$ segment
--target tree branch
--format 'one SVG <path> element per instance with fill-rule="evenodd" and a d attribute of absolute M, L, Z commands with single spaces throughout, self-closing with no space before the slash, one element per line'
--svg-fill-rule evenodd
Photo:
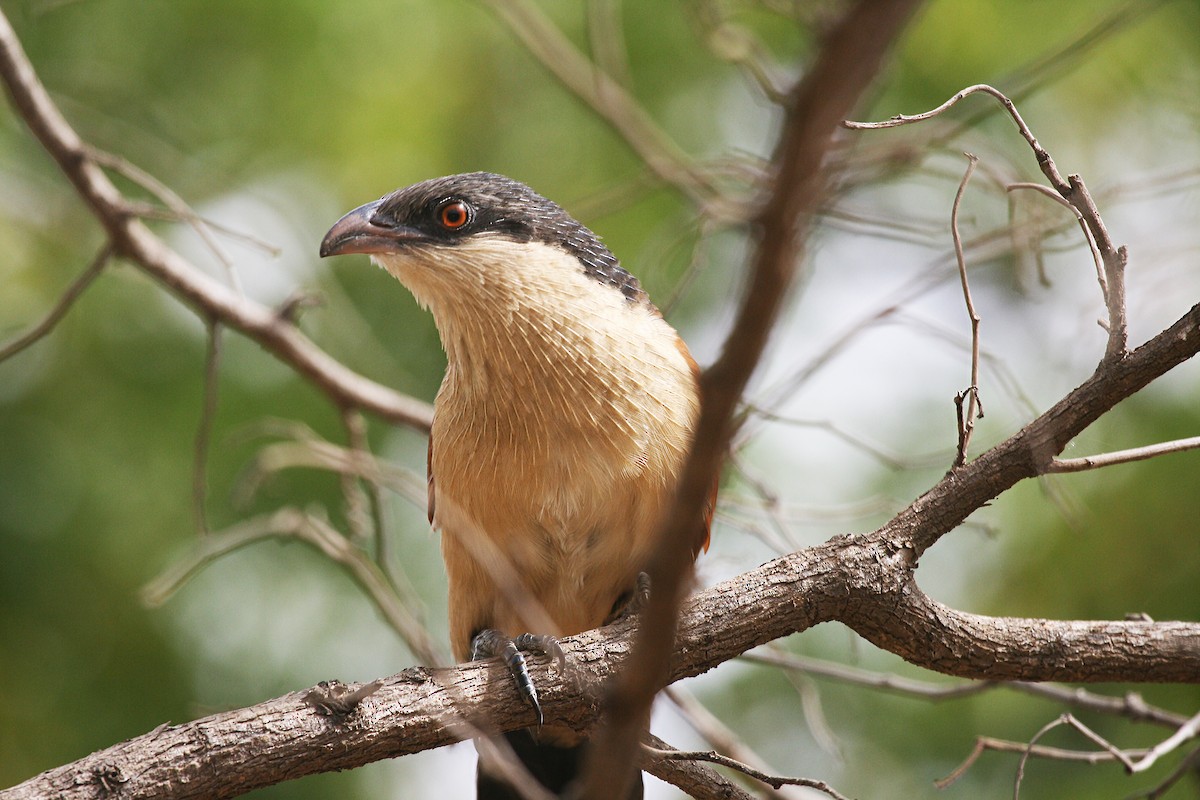
<path fill-rule="evenodd" d="M 27 331 L 0 346 L 0 361 L 10 358 L 48 335 L 68 312 L 74 303 L 100 274 L 107 265 L 112 254 L 111 247 L 106 244 L 87 267 L 64 291 L 57 302 L 44 317 Z"/>
<path fill-rule="evenodd" d="M 795 273 L 812 214 L 824 199 L 829 173 L 824 169 L 837 127 L 872 83 L 890 46 L 920 2 L 905 0 L 883 4 L 861 2 L 846 14 L 824 44 L 812 68 L 793 89 L 772 163 L 777 167 L 753 225 L 756 242 L 749 285 L 733 327 L 716 362 L 701 376 L 701 412 L 689 457 L 679 481 L 674 502 L 647 567 L 654 590 L 643 615 L 633 662 L 613 688 L 609 716 L 596 739 L 586 764 L 583 797 L 595 799 L 620 795 L 632 776 L 633 754 L 648 720 L 651 701 L 663 684 L 673 649 L 675 618 L 691 572 L 691 542 L 699 529 L 713 481 L 728 450 L 734 412 L 762 352 Z"/>
<path fill-rule="evenodd" d="M 295 369 L 339 405 L 360 408 L 388 420 L 427 430 L 433 416 L 429 405 L 360 376 L 321 350 L 281 315 L 264 306 L 239 296 L 236 292 L 195 268 L 135 218 L 127 201 L 95 161 L 90 150 L 58 110 L 38 78 L 7 18 L 0 12 L 0 76 L 14 108 L 73 185 L 105 229 L 116 253 L 138 265 L 141 269 L 207 318 L 214 319 L 243 333 Z"/>
<path fill-rule="evenodd" d="M 881 628 L 891 632 L 872 640 L 914 661 L 954 676 L 1032 680 L 1194 682 L 1200 674 L 1200 623 L 1127 621 L 1085 622 L 991 618 L 954 611 L 923 597 L 903 577 L 904 553 L 887 554 L 877 534 L 844 536 L 770 562 L 692 597 L 684 606 L 670 670 L 672 681 L 707 671 L 750 648 L 829 620 L 844 620 L 869 638 Z M 340 723 L 318 714 L 298 691 L 258 705 L 159 729 L 42 774 L 0 794 L 0 800 L 97 798 L 102 795 L 98 774 L 121 776 L 121 798 L 224 798 L 312 773 L 351 768 L 452 743 L 458 735 L 454 719 L 485 720 L 490 730 L 514 730 L 528 725 L 528 712 L 500 663 L 478 662 L 445 669 L 412 668 L 389 678 Z M 631 619 L 562 640 L 571 669 L 562 674 L 542 658 L 529 660 L 544 708 L 546 724 L 588 731 L 600 714 L 599 690 L 628 660 L 635 620 Z"/>

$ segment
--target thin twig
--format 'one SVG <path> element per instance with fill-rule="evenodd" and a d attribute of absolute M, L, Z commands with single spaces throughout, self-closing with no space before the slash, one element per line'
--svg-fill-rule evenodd
<path fill-rule="evenodd" d="M 238 295 L 235 291 L 197 269 L 130 214 L 127 201 L 91 155 L 89 148 L 60 112 L 39 79 L 7 17 L 0 13 L 0 77 L 15 109 L 106 230 L 114 253 L 128 259 L 203 315 L 213 317 L 254 340 L 324 392 L 334 403 L 362 408 L 388 420 L 428 430 L 433 416 L 431 406 L 360 376 L 317 347 L 295 327 L 272 310 Z"/>
<path fill-rule="evenodd" d="M 965 303 L 970 322 L 971 335 L 970 384 L 965 391 L 957 395 L 955 401 L 958 412 L 958 446 L 953 466 L 958 467 L 965 463 L 970 440 L 974 429 L 975 420 L 983 416 L 979 385 L 980 337 L 979 338 L 980 319 L 975 308 L 968 281 L 965 256 L 958 221 L 961 204 L 969 181 L 978 163 L 978 157 L 970 153 L 964 153 L 969 163 L 959 184 L 951 209 L 951 231 L 958 270 Z M 966 396 L 966 410 L 962 408 Z"/>
<path fill-rule="evenodd" d="M 1067 459 L 1053 459 L 1045 469 L 1045 473 L 1066 473 L 1083 471 L 1150 459 L 1162 455 L 1183 452 L 1200 448 L 1200 436 L 1198 436 L 1097 455 Z"/>
<path fill-rule="evenodd" d="M 654 757 L 672 760 L 693 760 L 704 761 L 736 770 L 776 789 L 786 786 L 799 786 L 823 792 L 835 800 L 849 800 L 846 796 L 839 793 L 824 781 L 806 778 L 770 775 L 737 760 L 712 751 L 690 751 L 666 750 L 643 745 L 643 751 Z"/>
<path fill-rule="evenodd" d="M 691 727 L 698 733 L 713 750 L 724 753 L 737 760 L 765 772 L 768 768 L 766 762 L 714 714 L 707 709 L 692 693 L 682 687 L 668 687 L 664 692 Z M 789 796 L 776 787 L 772 787 L 767 790 L 767 797 L 781 799 Z"/>
<path fill-rule="evenodd" d="M 1013 800 L 1019 800 L 1020 788 L 1023 779 L 1026 764 L 1032 750 L 1038 740 L 1047 733 L 1057 727 L 1064 725 L 1072 727 L 1107 753 L 1114 759 L 1122 763 L 1127 769 L 1131 769 L 1132 765 L 1129 755 L 1110 743 L 1072 715 L 1067 712 L 1041 727 L 1028 743 L 1024 752 L 1018 763 L 1014 784 Z"/>
<path fill-rule="evenodd" d="M 361 545 L 371 538 L 375 540 L 377 561 L 381 564 L 386 563 L 382 557 L 386 548 L 379 512 L 380 508 L 377 498 L 368 497 L 360 480 L 354 475 L 362 469 L 339 472 L 345 506 L 345 514 L 352 538 Z M 347 434 L 348 452 L 352 460 L 371 459 L 365 424 L 362 414 L 354 409 L 345 409 L 342 413 L 342 421 Z M 372 481 L 371 486 L 377 491 L 378 487 Z"/>
<path fill-rule="evenodd" d="M 189 224 L 220 263 L 231 286 L 239 296 L 245 296 L 232 259 L 221 246 L 204 219 L 190 207 L 186 201 L 169 187 L 147 172 L 124 158 L 99 149 L 89 143 L 84 143 L 84 150 L 88 157 L 97 163 L 115 171 L 155 195 L 170 211 Z"/>
<path fill-rule="evenodd" d="M 106 243 L 93 259 L 85 270 L 70 284 L 47 314 L 37 323 L 24 333 L 0 346 L 0 361 L 10 358 L 49 334 L 68 312 L 74 303 L 86 290 L 104 269 L 113 253 L 112 243 Z"/>
<path fill-rule="evenodd" d="M 772 422 L 790 426 L 809 428 L 822 431 L 876 460 L 889 469 L 898 470 L 928 468 L 944 462 L 949 453 L 945 451 L 913 456 L 904 455 L 887 449 L 843 428 L 832 420 L 809 420 L 789 417 L 749 404 L 746 408 L 750 415 Z"/>
<path fill-rule="evenodd" d="M 1175 750 L 1184 743 L 1193 739 L 1200 735 L 1200 711 L 1183 725 L 1178 728 L 1171 736 L 1149 749 L 1147 753 L 1132 764 L 1128 766 L 1130 772 L 1137 773 L 1148 770 L 1163 756 Z"/>
<path fill-rule="evenodd" d="M 1028 742 L 1017 742 L 981 736 L 977 737 L 971 752 L 954 770 L 933 782 L 938 789 L 945 789 L 962 778 L 984 753 L 989 751 L 1022 754 L 1027 753 L 1032 757 L 1075 763 L 1082 763 L 1094 765 L 1112 762 L 1117 759 L 1108 750 L 1082 751 L 1039 745 L 1030 746 Z M 1143 751 L 1128 751 L 1135 754 Z"/>
<path fill-rule="evenodd" d="M 394 593 L 382 571 L 364 553 L 324 520 L 294 508 L 284 508 L 269 515 L 252 518 L 198 540 L 190 552 L 145 586 L 142 591 L 142 601 L 151 606 L 161 605 L 201 569 L 229 552 L 268 538 L 294 538 L 316 547 L 327 557 L 345 568 L 373 601 L 385 620 L 397 633 L 421 662 L 430 666 L 449 663 L 448 658 L 420 622 Z"/>
<path fill-rule="evenodd" d="M 194 519 L 197 532 L 203 535 L 209 533 L 206 507 L 208 488 L 207 472 L 208 468 L 208 457 L 213 427 L 218 406 L 222 327 L 217 320 L 210 318 L 207 325 L 207 344 L 204 364 L 202 409 L 194 441 L 192 498 Z"/>
<path fill-rule="evenodd" d="M 1026 63 L 999 81 L 1000 85 L 1012 86 L 1006 94 L 1015 101 L 1023 100 L 1051 82 L 1060 78 L 1081 63 L 1083 57 L 1096 47 L 1107 42 L 1118 32 L 1165 4 L 1167 0 L 1130 0 L 1114 7 L 1081 34 L 1072 34 L 1064 45 L 1060 45 Z M 948 143 L 995 112 L 995 107 L 988 107 L 971 114 L 934 139 L 934 143 Z"/>
<path fill-rule="evenodd" d="M 752 795 L 707 764 L 697 761 L 653 758 L 647 750 L 642 750 L 640 761 L 641 768 L 663 781 L 674 785 L 694 800 L 755 800 L 756 795 Z M 657 750 L 671 751 L 678 750 L 652 734 L 646 734 L 645 744 Z"/>
<path fill-rule="evenodd" d="M 1034 182 L 1015 182 L 1006 187 L 1007 191 L 1011 192 L 1015 190 L 1030 190 L 1035 191 L 1065 207 L 1075 216 L 1084 233 L 1085 239 L 1092 254 L 1098 281 L 1103 297 L 1107 300 L 1109 290 L 1103 262 L 1103 256 L 1100 252 L 1091 231 L 1083 217 L 1078 210 L 1067 201 L 1048 187 Z"/>
<path fill-rule="evenodd" d="M 1016 124 L 1020 133 L 1033 151 L 1039 166 L 1054 188 L 1085 220 L 1091 236 L 1102 256 L 1108 291 L 1105 298 L 1108 315 L 1108 342 L 1105 353 L 1105 361 L 1118 361 L 1127 355 L 1128 333 L 1124 275 L 1128 254 L 1124 246 L 1116 247 L 1082 178 L 1074 173 L 1064 178 L 1048 152 L 1042 147 L 1020 114 L 1012 100 L 994 87 L 984 84 L 978 84 L 963 89 L 937 108 L 914 115 L 896 115 L 887 120 L 878 122 L 864 122 L 844 121 L 846 127 L 857 130 L 874 130 L 894 127 L 927 120 L 938 116 L 968 96 L 978 93 L 987 94 L 998 100 Z"/>
<path fill-rule="evenodd" d="M 484 0 L 541 64 L 615 129 L 653 172 L 663 181 L 678 188 L 702 207 L 714 199 L 714 192 L 701 172 L 692 167 L 690 160 L 625 89 L 580 52 L 541 10 L 527 0 Z"/>
<path fill-rule="evenodd" d="M 1001 681 L 975 681 L 946 684 L 917 680 L 889 673 L 880 673 L 827 660 L 769 649 L 760 649 L 740 655 L 741 660 L 779 667 L 858 686 L 934 701 L 963 698 L 999 689 L 1010 690 L 1098 713 L 1102 713 L 1171 728 L 1180 728 L 1189 720 L 1182 715 L 1148 704 L 1138 693 L 1128 692 L 1118 698 L 1096 693 L 1080 687 L 1070 687 L 1047 682 Z"/>
<path fill-rule="evenodd" d="M 383 486 L 418 507 L 424 508 L 427 502 L 427 489 L 425 479 L 408 469 L 379 460 L 369 454 L 363 455 L 317 437 L 313 439 L 296 438 L 292 440 L 274 443 L 261 448 L 256 454 L 253 462 L 241 477 L 234 496 L 234 505 L 244 505 L 252 498 L 264 481 L 275 473 L 286 469 L 301 468 L 316 468 L 354 477 Z"/>
<path fill-rule="evenodd" d="M 705 26 L 704 43 L 712 54 L 723 61 L 736 65 L 746 72 L 764 96 L 773 103 L 783 105 L 787 99 L 786 83 L 767 66 L 770 59 L 769 51 L 746 27 L 731 23 L 723 17 L 717 3 L 703 3 L 694 9 L 699 22 Z"/>
<path fill-rule="evenodd" d="M 192 217 L 205 227 L 273 257 L 279 257 L 284 249 L 255 235 L 202 215 L 189 208 L 188 214 L 182 214 L 177 211 L 150 203 L 127 199 L 125 208 L 128 212 L 140 218 L 176 222 L 189 222 Z"/>
<path fill-rule="evenodd" d="M 1171 772 L 1161 780 L 1158 784 L 1141 796 L 1148 800 L 1156 800 L 1162 796 L 1184 777 L 1196 771 L 1200 764 L 1200 747 L 1193 750 L 1179 762 Z"/>

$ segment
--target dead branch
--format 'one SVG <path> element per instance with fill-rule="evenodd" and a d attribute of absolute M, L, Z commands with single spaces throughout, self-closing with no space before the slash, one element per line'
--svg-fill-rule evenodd
<path fill-rule="evenodd" d="M 108 264 L 112 254 L 112 248 L 106 244 L 87 267 L 67 288 L 56 303 L 41 320 L 24 333 L 17 336 L 0 346 L 0 361 L 10 358 L 38 341 L 51 332 L 54 328 L 68 312 L 74 303 L 100 274 Z"/>
<path fill-rule="evenodd" d="M 1135 448 L 1096 455 L 1067 459 L 1054 459 L 1046 471 L 1050 473 L 1066 473 L 1083 471 L 1121 464 L 1131 463 L 1157 457 L 1163 455 L 1183 452 L 1200 448 L 1200 436 L 1182 439 Z"/>
<path fill-rule="evenodd" d="M 114 253 L 132 262 L 199 313 L 239 331 L 267 349 L 324 392 L 335 403 L 368 411 L 388 420 L 427 430 L 433 417 L 430 406 L 356 374 L 313 344 L 298 328 L 267 307 L 239 296 L 237 292 L 203 273 L 169 247 L 132 214 L 128 202 L 96 162 L 92 152 L 58 110 L 38 78 L 7 18 L 0 12 L 0 78 L 17 113 L 58 165 L 107 232 Z"/>
<path fill-rule="evenodd" d="M 733 769 L 777 789 L 786 786 L 799 786 L 823 792 L 836 800 L 848 800 L 845 796 L 839 793 L 823 781 L 805 778 L 770 775 L 737 760 L 713 751 L 689 751 L 667 750 L 644 746 L 644 750 L 654 757 L 670 760 L 704 761 Z"/>
<path fill-rule="evenodd" d="M 991 86 L 980 84 L 961 90 L 936 109 L 914 115 L 897 115 L 884 122 L 868 123 L 845 121 L 847 128 L 859 130 L 870 130 L 893 127 L 927 120 L 938 116 L 968 96 L 978 93 L 987 94 L 998 100 L 1016 124 L 1022 136 L 1033 151 L 1038 164 L 1054 189 L 1066 200 L 1085 222 L 1091 237 L 1102 256 L 1106 281 L 1105 301 L 1108 311 L 1108 343 L 1105 354 L 1106 360 L 1118 360 L 1126 354 L 1128 331 L 1124 279 L 1124 273 L 1128 255 L 1124 247 L 1115 246 L 1092 197 L 1079 175 L 1073 174 L 1064 179 L 1050 154 L 1041 146 L 1010 98 Z"/>
<path fill-rule="evenodd" d="M 983 416 L 979 384 L 980 336 L 980 318 L 976 310 L 969 286 L 966 263 L 958 221 L 962 200 L 971 177 L 978 163 L 978 157 L 970 153 L 965 153 L 968 163 L 953 201 L 951 215 L 951 230 L 959 276 L 971 330 L 970 384 L 967 389 L 960 393 L 955 400 L 958 413 L 958 443 L 954 466 L 960 466 L 965 462 L 976 419 Z"/>
<path fill-rule="evenodd" d="M 706 764 L 695 761 L 650 756 L 649 748 L 643 748 L 641 768 L 651 774 L 677 787 L 696 800 L 754 800 L 755 796 L 744 790 Z M 645 738 L 647 743 L 654 750 L 669 752 L 676 750 L 652 734 Z"/>
<path fill-rule="evenodd" d="M 691 571 L 690 550 L 682 544 L 700 527 L 708 492 L 730 445 L 733 414 L 761 354 L 795 273 L 811 215 L 824 200 L 828 173 L 825 169 L 837 125 L 852 110 L 875 77 L 890 46 L 918 5 L 917 0 L 884 4 L 860 3 L 847 13 L 825 43 L 809 73 L 793 88 L 773 161 L 777 168 L 753 226 L 757 242 L 751 265 L 750 282 L 737 317 L 717 361 L 701 374 L 701 410 L 694 440 L 668 520 L 659 535 L 647 569 L 655 590 L 642 616 L 634 659 L 612 690 L 609 715 L 590 752 L 586 766 L 583 797 L 595 799 L 621 794 L 631 777 L 634 750 L 647 723 L 652 698 L 663 685 L 673 647 L 672 631 Z"/>

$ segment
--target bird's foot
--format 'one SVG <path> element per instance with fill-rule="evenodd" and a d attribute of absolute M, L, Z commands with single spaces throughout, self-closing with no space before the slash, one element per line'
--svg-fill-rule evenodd
<path fill-rule="evenodd" d="M 536 712 L 538 728 L 542 725 L 543 715 L 537 691 L 530 677 L 523 652 L 529 652 L 555 657 L 560 671 L 565 667 L 565 655 L 556 637 L 543 634 L 524 633 L 512 639 L 496 629 L 485 629 L 472 639 L 471 660 L 476 661 L 494 657 L 502 658 L 516 683 L 518 691 Z"/>
<path fill-rule="evenodd" d="M 609 616 L 605 621 L 606 625 L 640 614 L 648 605 L 651 592 L 651 583 L 649 575 L 644 571 L 638 573 L 634 587 L 621 595 L 616 602 Z"/>

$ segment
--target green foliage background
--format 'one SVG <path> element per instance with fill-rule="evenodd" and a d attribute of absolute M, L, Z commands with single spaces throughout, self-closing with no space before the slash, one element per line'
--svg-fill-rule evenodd
<path fill-rule="evenodd" d="M 319 237 L 345 209 L 430 175 L 484 169 L 512 174 L 578 212 L 660 299 L 672 294 L 696 238 L 688 205 L 671 190 L 646 185 L 643 166 L 609 127 L 543 70 L 482 3 L 288 0 L 0 0 L 46 85 L 85 139 L 148 170 L 207 215 L 278 245 L 273 258 L 242 242 L 224 241 L 250 294 L 273 303 L 300 287 L 323 296 L 301 325 L 326 350 L 363 374 L 416 396 L 432 400 L 444 364 L 431 321 L 391 279 L 359 259 L 317 260 Z M 138 590 L 186 550 L 195 533 L 191 499 L 193 442 L 202 407 L 203 325 L 131 266 L 110 267 L 48 339 L 0 366 L 0 787 L 169 722 L 251 703 L 328 678 L 365 680 L 406 667 L 412 659 L 341 572 L 301 545 L 264 543 L 211 566 L 161 609 L 142 606 Z M 961 531 L 924 565 L 921 576 L 969 609 L 999 614 L 1118 618 L 1129 610 L 1188 620 L 1200 616 L 1199 464 L 1194 454 L 1017 489 L 979 521 L 993 532 Z M 818 684 L 839 756 L 817 746 L 795 687 L 766 668 L 728 664 L 697 691 L 781 770 L 822 778 L 859 797 L 922 797 L 967 754 L 976 733 L 1026 740 L 1059 709 L 1003 693 L 937 705 L 830 684 Z M 1200 5 L 1154 3 L 1021 106 L 1063 169 L 1108 184 L 1200 166 Z M 1112 3 L 942 0 L 927 6 L 902 44 L 869 114 L 875 118 L 933 107 L 967 84 L 1004 82 L 1033 59 L 1062 45 L 1116 7 Z M 769 153 L 774 114 L 735 67 L 712 57 L 691 3 L 621 3 L 631 90 L 680 146 L 696 157 Z M 38 320 L 102 244 L 102 231 L 7 107 L 0 126 L 0 341 Z M 338 442 L 344 438 L 336 412 L 316 392 L 246 341 L 227 332 L 209 474 L 209 521 L 215 529 L 284 504 L 324 505 L 338 519 L 339 482 L 319 472 L 285 472 L 244 503 L 232 501 L 272 417 L 297 421 Z M 1165 386 L 1130 401 L 1077 445 L 1081 454 L 1197 434 L 1196 368 L 1189 364 Z M 1139 239 L 1147 213 L 1134 205 L 1115 234 L 1149 262 L 1141 339 L 1197 299 L 1196 236 Z M 796 500 L 828 499 L 812 471 L 838 471 L 838 498 L 879 491 L 903 500 L 916 495 L 945 466 L 898 473 L 852 460 L 795 467 L 805 453 L 767 443 L 749 451 L 759 469 L 804 475 Z M 274 787 L 257 798 L 409 796 L 431 770 L 471 770 L 468 749 L 451 758 L 429 755 Z M 710 248 L 714 264 L 671 316 L 705 358 L 738 280 L 739 238 L 726 235 Z M 436 543 L 418 509 L 398 499 L 387 511 L 395 550 L 441 631 L 444 589 Z M 951 444 L 951 386 L 930 407 L 879 406 L 876 435 L 904 452 L 924 452 Z M 1014 264 L 1003 259 L 985 265 L 992 342 L 1047 316 L 1071 314 L 1020 289 Z M 1031 766 L 1024 797 L 1119 797 L 1132 793 L 1114 767 Z M 813 36 L 750 1 L 717 4 L 770 48 L 783 76 L 795 76 Z M 1042 406 L 1087 372 L 1054 369 L 1097 350 L 1089 316 L 1078 338 L 1052 340 L 1039 364 L 1012 363 Z M 838 629 L 819 629 L 786 644 L 795 650 L 918 675 Z M 906 189 L 900 164 L 891 191 L 902 211 L 944 219 L 957 174 Z M 1016 761 L 993 754 L 943 797 L 1007 797 Z M 728 526 L 720 531 L 709 578 L 770 556 L 759 544 Z M 385 455 L 422 474 L 424 441 L 415 433 L 372 424 L 372 442 Z M 811 290 L 830 281 L 887 282 L 890 261 L 816 270 Z M 995 116 L 973 134 L 1031 167 L 1007 120 Z M 586 13 L 578 3 L 542 3 L 544 10 L 586 49 Z M 215 260 L 185 226 L 157 223 L 175 246 L 215 271 Z M 1195 688 L 1150 688 L 1146 695 L 1190 715 L 1200 700 Z M 1199 203 L 1195 180 L 1163 201 L 1193 225 Z M 1020 412 L 1001 408 L 981 431 L 984 445 L 1020 424 Z M 1159 733 L 1088 717 L 1104 732 L 1127 744 Z M 799 534 L 808 541 L 873 523 L 814 523 Z M 1062 514 L 1046 491 L 1066 491 L 1079 513 Z M 806 347 L 783 330 L 776 350 Z M 1065 733 L 1050 743 L 1081 746 Z"/>

